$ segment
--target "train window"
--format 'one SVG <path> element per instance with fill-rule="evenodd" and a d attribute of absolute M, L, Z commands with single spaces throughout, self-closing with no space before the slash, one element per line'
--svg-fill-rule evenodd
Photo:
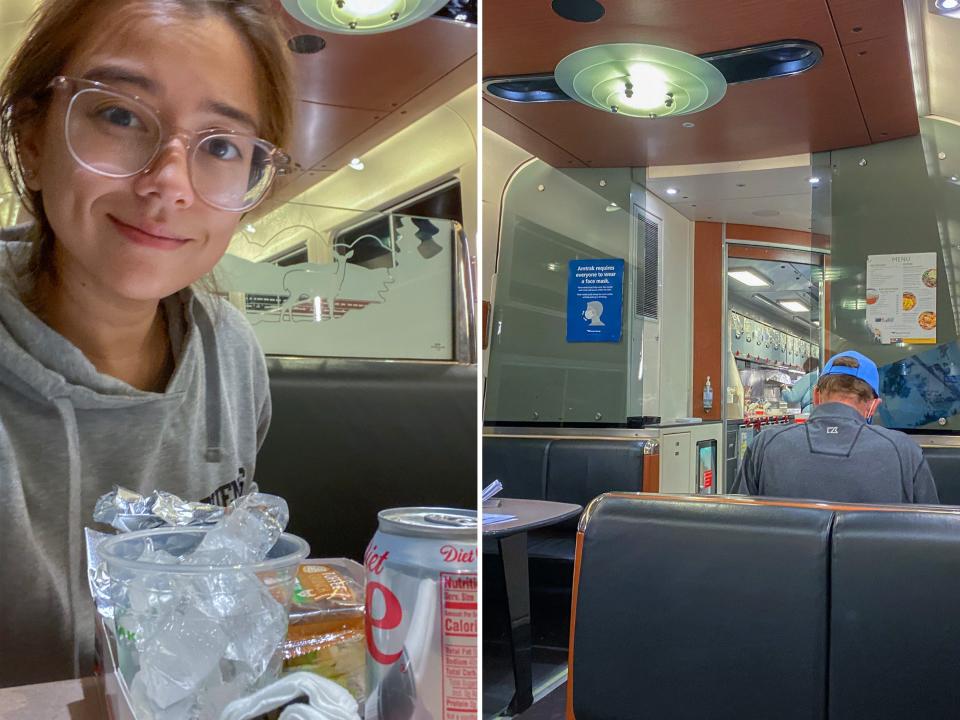
<path fill-rule="evenodd" d="M 472 280 L 467 243 L 459 222 L 461 214 L 459 183 L 453 182 L 380 212 L 362 212 L 291 202 L 256 225 L 243 228 L 216 269 L 217 284 L 248 319 L 267 355 L 350 357 L 472 362 Z M 289 249 L 261 260 L 263 248 L 281 245 Z"/>
<path fill-rule="evenodd" d="M 390 267 L 393 262 L 390 240 L 396 228 L 392 226 L 390 218 L 406 215 L 429 219 L 443 219 L 463 224 L 460 185 L 458 181 L 450 181 L 431 190 L 396 204 L 377 217 L 340 230 L 336 233 L 334 245 L 342 248 L 349 247 L 353 254 L 347 262 L 371 269 Z M 431 242 L 419 250 L 424 253 L 441 251 L 439 246 Z"/>
<path fill-rule="evenodd" d="M 303 263 L 308 261 L 308 253 L 306 243 L 300 246 L 284 253 L 272 259 L 271 262 L 282 267 L 287 267 Z"/>

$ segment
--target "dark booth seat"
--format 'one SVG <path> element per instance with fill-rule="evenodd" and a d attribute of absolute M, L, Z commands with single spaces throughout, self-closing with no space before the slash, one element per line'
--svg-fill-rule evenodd
<path fill-rule="evenodd" d="M 622 720 L 643 717 L 677 720 L 767 718 L 782 720 L 814 720 L 825 717 L 827 664 L 829 539 L 832 515 L 828 510 L 732 505 L 722 507 L 693 503 L 666 496 L 617 497 L 614 493 L 597 500 L 586 515 L 571 634 L 572 662 L 570 678 L 576 720 Z"/>
<path fill-rule="evenodd" d="M 955 447 L 923 444 L 923 438 L 917 438 L 921 443 L 921 448 L 933 475 L 939 498 L 942 504 L 960 505 L 960 446 Z"/>
<path fill-rule="evenodd" d="M 580 531 L 571 628 L 568 718 L 578 720 L 626 720 L 639 717 L 700 718 L 793 718 L 835 720 L 945 720 L 957 717 L 960 706 L 960 614 L 955 607 L 960 591 L 960 509 L 928 506 L 830 504 L 791 500 L 609 494 L 597 499 L 584 513 Z"/>
<path fill-rule="evenodd" d="M 424 505 L 476 508 L 477 366 L 442 363 L 346 359 L 268 358 L 273 408 L 271 428 L 258 457 L 255 479 L 262 490 L 286 497 L 291 511 L 289 530 L 310 542 L 312 557 L 345 556 L 360 560 L 377 527 L 377 511 L 391 507 Z"/>
<path fill-rule="evenodd" d="M 503 485 L 502 495 L 509 498 L 537 499 L 579 504 L 584 507 L 595 497 L 607 491 L 641 491 L 644 487 L 644 458 L 657 447 L 655 442 L 640 440 L 537 438 L 488 435 L 483 438 L 483 485 L 499 479 Z M 530 532 L 528 542 L 528 554 L 532 560 L 542 559 L 568 564 L 571 573 L 575 550 L 575 535 L 579 518 L 575 517 L 556 526 Z M 494 544 L 485 543 L 485 553 L 494 552 Z"/>

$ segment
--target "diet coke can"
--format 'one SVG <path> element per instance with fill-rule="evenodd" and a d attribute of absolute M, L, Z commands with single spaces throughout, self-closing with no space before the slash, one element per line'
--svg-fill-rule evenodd
<path fill-rule="evenodd" d="M 366 584 L 366 685 L 365 720 L 475 720 L 478 716 L 477 687 L 477 626 L 478 622 L 477 571 L 477 512 L 472 510 L 418 507 L 384 510 L 379 513 L 379 528 L 365 552 Z"/>

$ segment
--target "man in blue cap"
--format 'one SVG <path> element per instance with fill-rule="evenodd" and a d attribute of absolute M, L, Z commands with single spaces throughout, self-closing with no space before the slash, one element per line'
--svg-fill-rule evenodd
<path fill-rule="evenodd" d="M 849 502 L 938 504 L 939 500 L 931 472 L 918 445 L 905 434 L 870 424 L 880 403 L 879 376 L 876 364 L 859 352 L 847 351 L 834 356 L 824 367 L 813 393 L 815 406 L 806 423 L 778 427 L 761 432 L 747 451 L 741 466 L 734 491 L 743 494 Z"/>

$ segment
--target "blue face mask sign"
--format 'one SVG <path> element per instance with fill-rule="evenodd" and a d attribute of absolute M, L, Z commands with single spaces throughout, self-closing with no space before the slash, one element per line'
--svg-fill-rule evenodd
<path fill-rule="evenodd" d="M 620 259 L 569 260 L 567 303 L 567 342 L 620 342 L 622 335 L 622 316 L 624 260 Z"/>

